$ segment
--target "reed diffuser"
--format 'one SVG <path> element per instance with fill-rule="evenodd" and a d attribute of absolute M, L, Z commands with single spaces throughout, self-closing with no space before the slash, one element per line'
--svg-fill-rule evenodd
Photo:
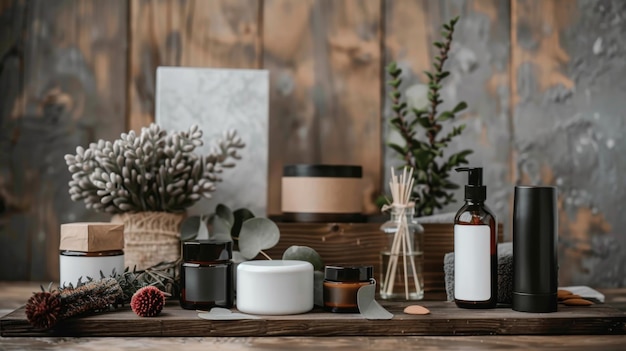
<path fill-rule="evenodd" d="M 405 167 L 401 175 L 396 175 L 394 169 L 391 167 L 391 180 L 389 184 L 392 197 L 392 203 L 384 206 L 382 211 L 390 211 L 391 215 L 390 220 L 382 225 L 381 229 L 388 237 L 388 247 L 381 254 L 381 263 L 382 271 L 380 291 L 381 298 L 390 299 L 419 300 L 423 298 L 423 281 L 422 277 L 423 255 L 423 228 L 414 219 L 415 203 L 410 199 L 413 187 L 413 168 Z"/>

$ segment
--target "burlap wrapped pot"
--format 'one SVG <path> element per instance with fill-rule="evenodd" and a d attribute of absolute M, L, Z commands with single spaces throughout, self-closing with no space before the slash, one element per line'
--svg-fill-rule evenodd
<path fill-rule="evenodd" d="M 111 222 L 124 224 L 124 236 L 125 244 L 124 248 L 125 262 L 125 266 L 131 269 L 142 270 L 161 262 L 177 261 L 180 257 L 180 224 L 185 217 L 185 213 L 151 212 L 138 212 L 136 213 L 130 213 L 118 214 L 113 217 Z"/>

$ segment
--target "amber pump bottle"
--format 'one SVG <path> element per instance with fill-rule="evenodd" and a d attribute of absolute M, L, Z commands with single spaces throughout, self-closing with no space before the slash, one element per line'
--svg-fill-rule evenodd
<path fill-rule="evenodd" d="M 455 276 L 454 295 L 456 306 L 463 308 L 494 308 L 497 303 L 497 233 L 496 218 L 485 204 L 486 196 L 486 188 L 482 181 L 482 168 L 457 168 L 456 172 L 468 172 L 468 183 L 465 187 L 465 203 L 455 216 L 454 235 L 454 252 L 455 256 L 454 265 Z"/>

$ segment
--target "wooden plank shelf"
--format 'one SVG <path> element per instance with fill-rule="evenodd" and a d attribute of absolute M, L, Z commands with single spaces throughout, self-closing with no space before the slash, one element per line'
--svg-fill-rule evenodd
<path fill-rule="evenodd" d="M 335 314 L 316 309 L 306 314 L 285 316 L 264 316 L 259 320 L 214 321 L 200 319 L 195 311 L 181 309 L 175 301 L 169 301 L 161 316 L 150 318 L 137 317 L 127 306 L 117 311 L 64 320 L 52 330 L 44 331 L 32 328 L 27 322 L 24 306 L 0 319 L 0 333 L 2 337 L 35 336 L 81 336 L 85 337 L 118 336 L 205 336 L 209 337 L 262 336 L 389 336 L 434 335 L 579 335 L 602 334 L 626 334 L 626 313 L 605 304 L 598 304 L 588 307 L 559 306 L 558 312 L 541 314 L 521 313 L 505 307 L 487 310 L 468 310 L 457 308 L 452 302 L 424 301 L 420 303 L 431 310 L 431 315 L 419 316 L 407 315 L 402 312 L 407 303 L 383 303 L 395 316 L 390 320 L 366 320 L 358 314 Z"/>

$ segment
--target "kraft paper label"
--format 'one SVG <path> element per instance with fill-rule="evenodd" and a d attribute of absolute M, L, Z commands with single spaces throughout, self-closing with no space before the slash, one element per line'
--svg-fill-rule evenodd
<path fill-rule="evenodd" d="M 307 213 L 362 213 L 362 183 L 360 178 L 307 177 L 282 177 L 282 212 Z"/>

